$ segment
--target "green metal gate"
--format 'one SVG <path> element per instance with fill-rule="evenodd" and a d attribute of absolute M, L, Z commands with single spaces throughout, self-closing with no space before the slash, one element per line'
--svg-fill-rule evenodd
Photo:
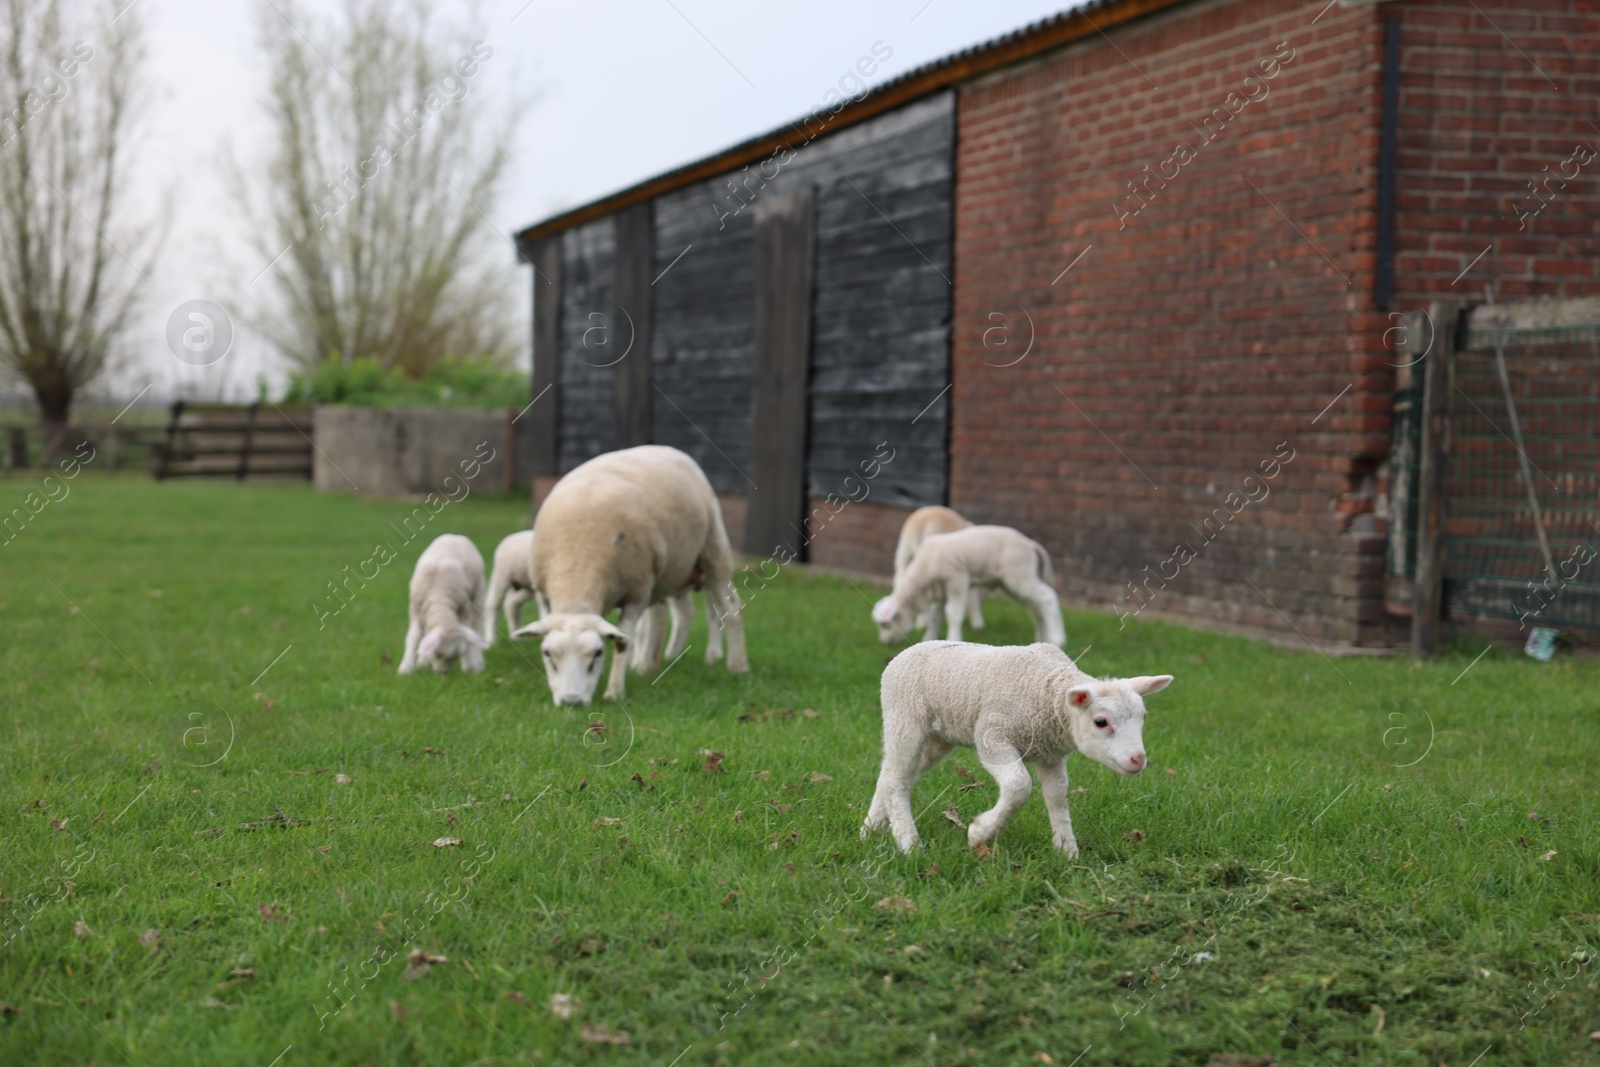
<path fill-rule="evenodd" d="M 1461 330 L 1452 362 L 1445 484 L 1444 616 L 1453 619 L 1509 619 L 1523 624 L 1600 630 L 1600 420 L 1600 324 L 1551 328 L 1473 329 L 1470 317 Z"/>

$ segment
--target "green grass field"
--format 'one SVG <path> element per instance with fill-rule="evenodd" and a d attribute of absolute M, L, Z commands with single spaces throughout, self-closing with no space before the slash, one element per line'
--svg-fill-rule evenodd
<path fill-rule="evenodd" d="M 690 653 L 653 682 L 634 674 L 624 703 L 553 709 L 531 645 L 498 643 L 482 676 L 396 676 L 411 563 L 435 533 L 468 533 L 486 554 L 527 515 L 524 499 L 476 496 L 448 507 L 404 548 L 392 529 L 410 505 L 316 495 L 304 486 L 164 484 L 89 475 L 0 548 L 0 944 L 0 1064 L 915 1064 L 1209 1064 L 1218 1053 L 1273 1055 L 1279 1064 L 1545 1065 L 1596 1062 L 1588 1034 L 1600 1029 L 1599 669 L 1465 647 L 1421 668 L 1404 659 L 1336 659 L 1144 621 L 1120 631 L 1111 615 L 1069 613 L 1069 649 L 1095 674 L 1175 673 L 1175 685 L 1149 702 L 1149 771 L 1131 780 L 1074 756 L 1072 809 L 1083 857 L 1056 854 L 1037 793 L 983 859 L 942 811 L 967 820 L 993 803 L 995 788 L 968 752 L 926 777 L 914 797 L 927 849 L 901 858 L 885 836 L 857 838 L 878 765 L 877 678 L 890 652 L 876 642 L 863 587 L 790 569 L 749 599 L 750 675 L 705 666 L 702 617 Z M 321 628 L 311 603 L 384 540 L 400 555 Z M 991 600 L 985 642 L 1032 640 L 1020 606 Z M 31 483 L 0 480 L 0 512 L 22 503 Z M 554 994 L 576 998 L 568 1018 L 550 1009 Z M 412 966 L 414 949 L 449 961 Z"/>

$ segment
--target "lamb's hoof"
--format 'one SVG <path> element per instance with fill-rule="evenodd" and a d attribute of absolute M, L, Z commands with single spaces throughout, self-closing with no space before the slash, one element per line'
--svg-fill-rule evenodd
<path fill-rule="evenodd" d="M 1075 839 L 1068 839 L 1064 840 L 1058 837 L 1054 841 L 1055 847 L 1058 849 L 1068 858 L 1076 859 L 1079 855 L 1079 849 Z"/>
<path fill-rule="evenodd" d="M 919 837 L 914 837 L 907 840 L 897 840 L 896 844 L 899 850 L 903 854 L 908 854 L 923 843 Z"/>
<path fill-rule="evenodd" d="M 736 663 L 730 660 L 728 667 L 729 673 L 736 674 L 748 673 L 750 669 L 749 663 L 746 661 Z"/>

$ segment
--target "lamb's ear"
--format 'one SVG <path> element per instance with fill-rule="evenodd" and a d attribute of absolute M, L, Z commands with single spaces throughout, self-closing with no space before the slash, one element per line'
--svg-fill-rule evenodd
<path fill-rule="evenodd" d="M 512 639 L 543 637 L 548 633 L 551 627 L 549 619 L 543 619 L 528 624 L 511 633 Z"/>
<path fill-rule="evenodd" d="M 609 638 L 613 640 L 616 652 L 623 653 L 627 651 L 630 643 L 626 633 L 616 626 L 608 621 L 602 620 L 598 629 L 603 638 Z"/>
<path fill-rule="evenodd" d="M 418 647 L 417 653 L 419 657 L 425 659 L 432 656 L 438 649 L 444 635 L 444 631 L 437 627 L 427 632 Z"/>
<path fill-rule="evenodd" d="M 1067 692 L 1067 701 L 1070 706 L 1081 709 L 1087 707 L 1093 698 L 1093 688 L 1090 684 L 1071 687 Z"/>
<path fill-rule="evenodd" d="M 1174 680 L 1174 676 L 1167 675 L 1159 676 L 1140 676 L 1127 679 L 1127 684 L 1137 693 L 1142 696 L 1150 695 L 1165 689 Z"/>
<path fill-rule="evenodd" d="M 460 628 L 469 641 L 481 650 L 490 647 L 487 641 L 481 634 L 469 627 L 464 626 Z"/>
<path fill-rule="evenodd" d="M 872 616 L 875 623 L 888 624 L 897 616 L 899 609 L 898 602 L 894 596 L 890 595 L 879 600 L 873 607 Z"/>

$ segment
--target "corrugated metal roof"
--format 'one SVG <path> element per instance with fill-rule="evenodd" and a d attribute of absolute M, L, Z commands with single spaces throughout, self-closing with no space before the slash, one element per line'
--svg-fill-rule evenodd
<path fill-rule="evenodd" d="M 932 61 L 884 83 L 830 116 L 826 110 L 814 112 L 776 129 L 529 226 L 516 235 L 520 256 L 527 259 L 526 245 L 648 199 L 758 161 L 786 147 L 797 147 L 814 136 L 805 132 L 806 123 L 824 122 L 831 133 L 986 73 L 1041 55 L 1090 35 L 1178 5 L 1188 0 L 1093 0 L 988 41 Z"/>

